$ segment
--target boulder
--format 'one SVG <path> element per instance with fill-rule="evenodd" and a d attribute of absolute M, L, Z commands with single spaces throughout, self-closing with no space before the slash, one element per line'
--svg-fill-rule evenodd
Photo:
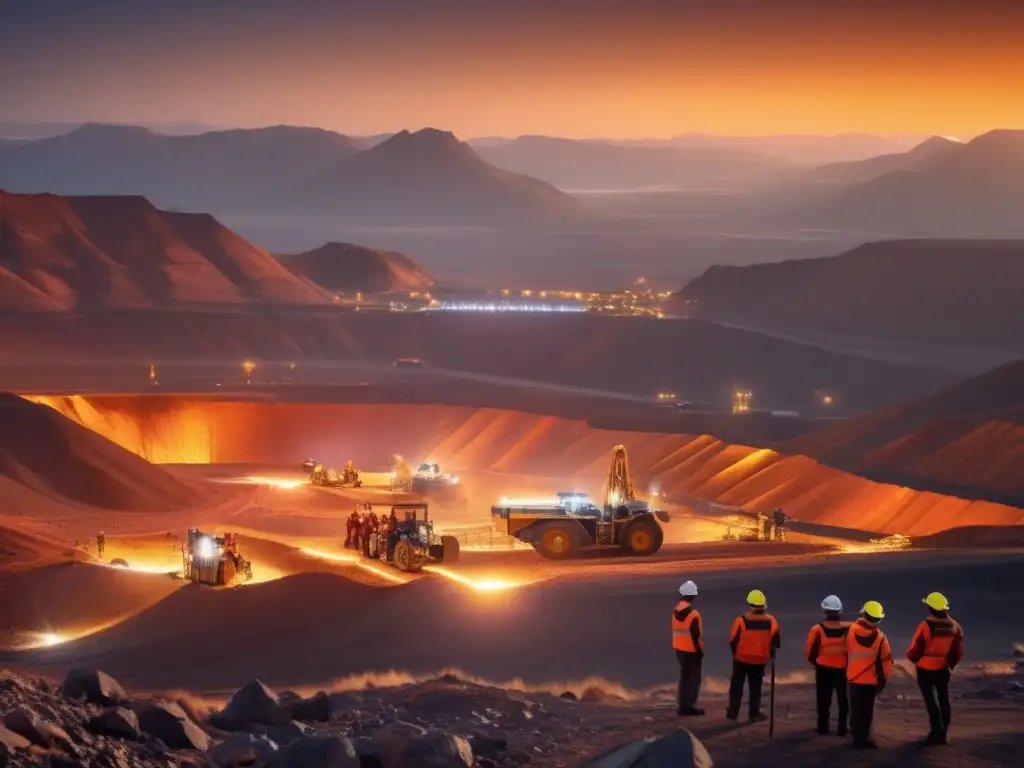
<path fill-rule="evenodd" d="M 684 728 L 679 731 L 657 739 L 638 740 L 621 745 L 584 763 L 582 768 L 713 768 L 713 761 L 703 744 L 691 733 Z"/>
<path fill-rule="evenodd" d="M 279 725 L 293 719 L 281 705 L 279 697 L 259 680 L 253 680 L 235 692 L 225 709 L 212 719 L 216 726 L 228 730 L 238 730 L 251 723 L 260 723 L 270 726 Z"/>
<path fill-rule="evenodd" d="M 308 722 L 329 722 L 332 714 L 332 701 L 326 692 L 320 691 L 308 699 L 300 699 L 290 702 L 289 706 L 291 719 Z"/>
<path fill-rule="evenodd" d="M 24 707 L 20 707 L 6 714 L 2 722 L 6 728 L 28 740 L 35 745 L 49 749 L 56 747 L 69 751 L 74 751 L 73 742 L 64 729 L 43 719 L 33 711 Z"/>
<path fill-rule="evenodd" d="M 393 723 L 373 735 L 374 755 L 383 768 L 403 768 L 410 765 L 419 768 L 466 768 L 473 766 L 473 751 L 468 741 L 459 736 L 435 729 L 422 729 L 402 723 Z"/>
<path fill-rule="evenodd" d="M 314 734 L 312 727 L 296 721 L 291 721 L 286 724 L 274 727 L 268 733 L 269 739 L 279 746 L 285 746 L 298 739 Z"/>
<path fill-rule="evenodd" d="M 209 745 L 209 737 L 201 728 L 190 719 L 180 706 L 175 703 L 157 700 L 140 703 L 134 707 L 142 731 L 159 739 L 171 749 L 194 749 L 205 751 Z"/>
<path fill-rule="evenodd" d="M 24 749 L 28 749 L 32 743 L 29 740 L 0 724 L 0 751 L 7 750 Z"/>
<path fill-rule="evenodd" d="M 113 678 L 99 670 L 83 668 L 72 668 L 66 675 L 62 688 L 65 697 L 71 700 L 80 701 L 108 706 L 115 706 L 128 700 L 127 695 L 122 687 Z"/>
<path fill-rule="evenodd" d="M 138 740 L 140 733 L 138 716 L 131 710 L 119 706 L 105 711 L 89 720 L 86 726 L 92 734 L 107 736 L 132 741 Z"/>
<path fill-rule="evenodd" d="M 280 750 L 267 768 L 361 768 L 361 762 L 351 742 L 346 738 L 335 735 L 305 737 L 294 741 Z"/>
<path fill-rule="evenodd" d="M 273 760 L 277 752 L 277 748 L 275 744 L 265 737 L 244 733 L 236 733 L 213 747 L 206 754 L 207 763 L 212 768 L 238 768 L 244 766 L 263 766 Z"/>

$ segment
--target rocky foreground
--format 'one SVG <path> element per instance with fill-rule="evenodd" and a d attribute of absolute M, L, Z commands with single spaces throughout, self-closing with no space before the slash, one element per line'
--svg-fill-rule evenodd
<path fill-rule="evenodd" d="M 682 766 L 765 766 L 782 764 L 984 766 L 1012 765 L 1024 748 L 1024 658 L 995 665 L 978 665 L 957 678 L 952 746 L 924 751 L 913 743 L 928 727 L 912 678 L 897 674 L 876 711 L 876 737 L 883 749 L 869 755 L 852 752 L 842 739 L 813 735 L 813 689 L 804 683 L 779 687 L 775 739 L 768 740 L 767 725 L 737 725 L 724 720 L 721 687 L 712 680 L 704 699 L 709 715 L 684 721 L 675 716 L 671 688 L 639 695 L 607 686 L 580 686 L 562 693 L 510 690 L 468 682 L 452 674 L 414 684 L 299 696 L 292 692 L 275 692 L 256 679 L 234 693 L 223 707 L 192 696 L 130 696 L 116 680 L 97 670 L 72 669 L 62 684 L 0 671 L 0 768 L 28 766 L 119 768 L 235 767 L 282 768 L 490 768 L 577 766 L 596 768 L 654 768 Z"/>

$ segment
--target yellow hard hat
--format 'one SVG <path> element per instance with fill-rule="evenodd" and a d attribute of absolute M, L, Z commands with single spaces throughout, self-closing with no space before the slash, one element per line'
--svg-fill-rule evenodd
<path fill-rule="evenodd" d="M 937 611 L 945 611 L 949 610 L 949 602 L 943 594 L 936 592 L 931 592 L 922 602 L 930 608 Z"/>
<path fill-rule="evenodd" d="M 747 603 L 752 606 L 759 607 L 766 607 L 766 598 L 763 592 L 755 589 L 750 592 L 747 597 Z"/>
<path fill-rule="evenodd" d="M 862 612 L 865 616 L 876 621 L 883 619 L 885 615 L 883 607 L 878 601 L 869 601 L 863 605 Z"/>

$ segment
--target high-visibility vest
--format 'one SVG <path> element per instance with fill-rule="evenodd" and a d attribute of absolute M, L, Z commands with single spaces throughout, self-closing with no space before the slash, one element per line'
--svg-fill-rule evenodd
<path fill-rule="evenodd" d="M 699 620 L 700 616 L 698 612 L 692 608 L 686 617 L 681 621 L 676 618 L 675 614 L 690 606 L 688 601 L 680 601 L 673 610 L 672 617 L 672 641 L 674 650 L 692 653 L 697 653 L 697 648 L 692 635 L 692 629 L 694 622 Z"/>
<path fill-rule="evenodd" d="M 925 640 L 925 647 L 924 654 L 916 663 L 917 668 L 934 671 L 950 668 L 951 654 L 954 643 L 962 634 L 962 630 L 958 623 L 950 618 L 929 617 L 920 624 L 911 643 L 912 649 L 916 644 L 921 636 Z"/>
<path fill-rule="evenodd" d="M 869 685 L 876 685 L 880 682 L 878 672 L 881 665 L 883 680 L 888 680 L 893 664 L 888 642 L 884 634 L 877 627 L 858 620 L 850 629 L 847 635 L 847 652 L 848 656 L 847 677 L 849 683 Z"/>
<path fill-rule="evenodd" d="M 807 641 L 807 650 L 808 660 L 817 666 L 838 669 L 846 669 L 848 657 L 847 646 L 847 636 L 850 624 L 836 621 L 826 621 L 815 625 L 810 630 Z"/>
<path fill-rule="evenodd" d="M 743 663 L 756 664 L 766 664 L 771 657 L 772 639 L 780 630 L 777 621 L 768 613 L 751 611 L 735 619 L 730 636 L 731 640 L 738 637 L 734 653 L 735 660 Z"/>

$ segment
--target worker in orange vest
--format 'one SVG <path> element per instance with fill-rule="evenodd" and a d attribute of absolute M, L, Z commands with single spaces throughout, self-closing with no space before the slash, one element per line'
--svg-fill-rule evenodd
<path fill-rule="evenodd" d="M 924 698 L 930 721 L 930 732 L 923 743 L 927 745 L 946 744 L 951 716 L 951 708 L 949 696 L 949 684 L 952 670 L 963 660 L 963 631 L 959 624 L 948 615 L 949 603 L 945 596 L 937 592 L 932 592 L 922 602 L 928 606 L 931 614 L 917 627 L 906 656 L 916 667 L 918 684 Z"/>
<path fill-rule="evenodd" d="M 680 671 L 677 701 L 677 714 L 681 716 L 693 716 L 704 715 L 705 711 L 695 706 L 700 690 L 702 679 L 702 663 L 704 652 L 701 638 L 702 622 L 700 613 L 692 606 L 698 595 L 697 586 L 691 580 L 680 585 L 679 592 L 681 599 L 675 607 L 672 616 L 672 640 Z"/>
<path fill-rule="evenodd" d="M 883 690 L 892 672 L 893 662 L 890 646 L 885 634 L 878 628 L 878 624 L 885 616 L 883 606 L 878 601 L 869 601 L 863 607 L 860 618 L 852 625 L 847 635 L 847 653 L 848 657 L 847 672 L 850 700 L 851 729 L 854 749 L 876 749 L 877 745 L 870 739 L 874 705 L 877 694 Z"/>
<path fill-rule="evenodd" d="M 834 692 L 838 705 L 838 736 L 846 736 L 849 710 L 846 673 L 847 663 L 847 636 L 850 625 L 841 620 L 842 603 L 836 595 L 829 595 L 820 604 L 825 613 L 825 620 L 811 628 L 806 641 L 806 653 L 808 661 L 815 667 L 815 677 L 818 721 L 817 734 L 828 735 L 831 702 Z"/>
<path fill-rule="evenodd" d="M 730 684 L 727 717 L 734 720 L 738 718 L 745 681 L 749 686 L 749 716 L 752 723 L 767 719 L 760 711 L 761 693 L 765 667 L 781 644 L 779 626 L 775 618 L 766 612 L 766 596 L 759 590 L 753 590 L 747 596 L 749 610 L 734 621 L 730 633 L 730 644 L 733 655 L 733 670 Z"/>

